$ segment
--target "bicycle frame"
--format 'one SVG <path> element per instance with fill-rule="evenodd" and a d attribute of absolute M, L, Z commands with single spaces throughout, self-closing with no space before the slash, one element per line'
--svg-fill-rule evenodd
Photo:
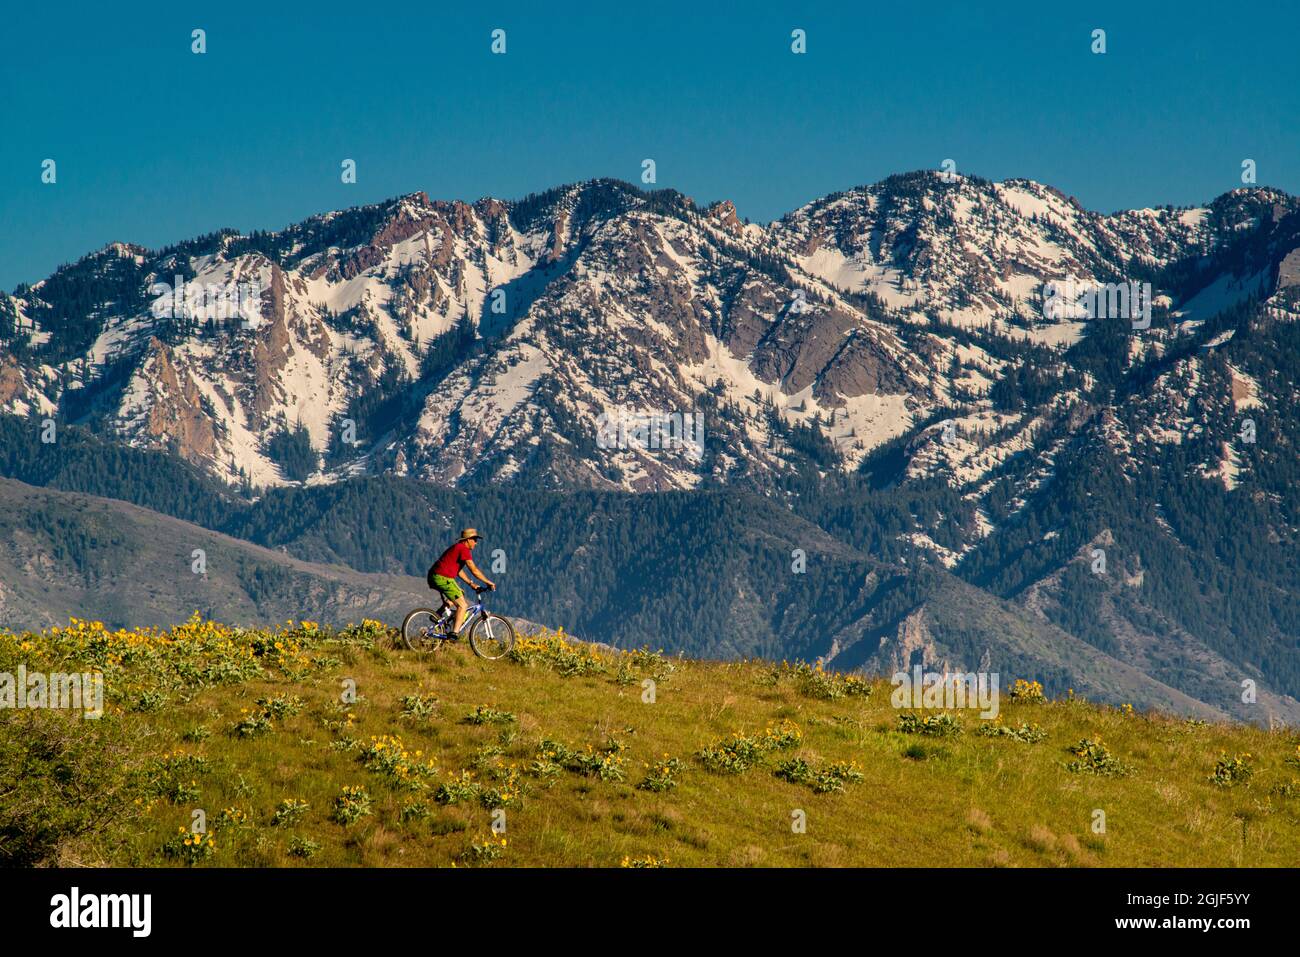
<path fill-rule="evenodd" d="M 485 617 L 484 603 L 480 597 L 468 610 L 466 616 L 461 632 L 467 634 L 469 629 L 472 628 L 479 618 Z"/>
<path fill-rule="evenodd" d="M 467 634 L 478 619 L 486 617 L 486 611 L 482 593 L 478 592 L 475 600 L 468 608 L 464 622 L 458 634 Z M 454 619 L 454 610 L 447 619 L 448 628 Z"/>

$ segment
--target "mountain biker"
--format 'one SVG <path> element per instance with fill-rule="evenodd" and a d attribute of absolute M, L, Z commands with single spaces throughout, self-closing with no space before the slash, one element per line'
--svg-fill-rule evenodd
<path fill-rule="evenodd" d="M 456 608 L 453 628 L 449 636 L 454 639 L 458 634 L 468 614 L 468 603 L 456 579 L 461 578 L 476 591 L 481 590 L 474 582 L 470 574 L 482 581 L 488 590 L 495 590 L 496 584 L 486 577 L 472 560 L 472 552 L 482 538 L 475 528 L 467 528 L 462 531 L 458 540 L 444 552 L 428 571 L 428 585 L 442 595 L 444 602 L 443 609 L 452 604 Z"/>

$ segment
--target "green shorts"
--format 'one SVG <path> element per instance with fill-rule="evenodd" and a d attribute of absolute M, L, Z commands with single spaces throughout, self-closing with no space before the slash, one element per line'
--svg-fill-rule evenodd
<path fill-rule="evenodd" d="M 455 602 L 463 596 L 463 592 L 458 584 L 454 579 L 439 575 L 433 575 L 431 580 L 434 588 L 440 593 L 450 602 Z"/>

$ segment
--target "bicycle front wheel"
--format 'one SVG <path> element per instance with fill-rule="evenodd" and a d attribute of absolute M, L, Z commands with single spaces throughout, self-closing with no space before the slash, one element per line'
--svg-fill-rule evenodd
<path fill-rule="evenodd" d="M 438 613 L 428 607 L 412 610 L 405 618 L 402 625 L 402 639 L 408 649 L 419 652 L 433 652 L 439 648 L 444 637 L 438 627 L 439 623 Z"/>
<path fill-rule="evenodd" d="M 475 654 L 487 660 L 497 660 L 508 654 L 513 647 L 515 639 L 513 624 L 507 619 L 497 614 L 488 614 L 475 622 L 470 631 L 469 638 L 470 645 Z"/>

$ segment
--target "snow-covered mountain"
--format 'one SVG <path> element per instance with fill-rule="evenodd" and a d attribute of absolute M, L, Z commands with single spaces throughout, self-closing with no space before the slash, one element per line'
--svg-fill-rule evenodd
<path fill-rule="evenodd" d="M 0 301 L 0 409 L 88 423 L 134 447 L 168 448 L 227 482 L 269 487 L 300 479 L 317 484 L 364 472 L 406 473 L 451 486 L 520 479 L 541 486 L 653 490 L 733 483 L 763 485 L 811 454 L 822 470 L 849 471 L 890 440 L 907 440 L 907 478 L 940 477 L 978 498 L 1005 462 L 1031 458 L 1020 493 L 1042 483 L 1061 438 L 1095 413 L 1097 374 L 1071 359 L 1097 323 L 1077 304 L 1045 316 L 1044 284 L 1153 284 L 1154 323 L 1113 343 L 1123 366 L 1152 365 L 1224 308 L 1289 288 L 1278 243 L 1294 233 L 1295 199 L 1269 190 L 1234 190 L 1206 208 L 1092 213 L 1052 188 L 1021 179 L 999 183 L 918 171 L 815 201 L 767 227 L 741 223 L 729 202 L 702 208 L 670 190 L 648 193 L 608 179 L 567 186 L 518 201 L 434 202 L 422 193 L 314 218 L 274 234 L 217 233 L 161 251 L 114 244 Z M 610 423 L 644 414 L 698 416 L 704 443 L 616 441 Z M 1178 433 L 1170 401 L 1142 438 L 1155 442 Z M 1255 379 L 1238 372 L 1235 402 L 1268 404 Z M 1230 483 L 1239 464 L 1228 441 L 1220 459 L 1204 466 Z M 1200 358 L 1194 354 L 1162 375 L 1186 386 Z M 951 564 L 959 557 L 935 542 L 935 552 Z"/>

